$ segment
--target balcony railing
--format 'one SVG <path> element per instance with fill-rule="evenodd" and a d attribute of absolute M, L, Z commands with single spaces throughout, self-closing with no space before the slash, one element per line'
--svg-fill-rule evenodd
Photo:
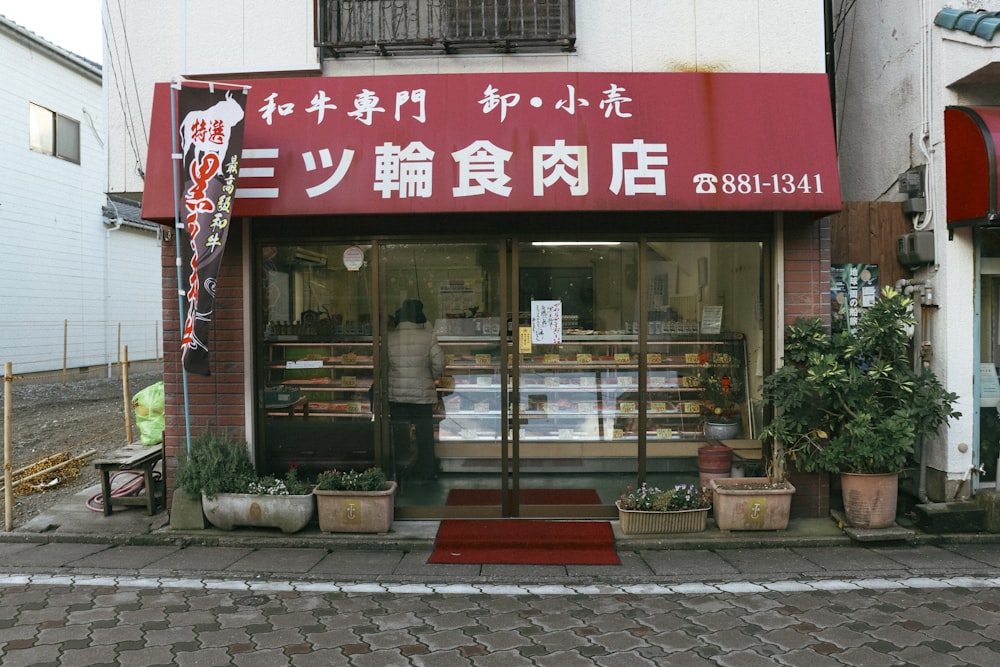
<path fill-rule="evenodd" d="M 324 57 L 458 53 L 569 52 L 575 49 L 575 0 L 317 0 L 317 46 L 322 48 Z"/>

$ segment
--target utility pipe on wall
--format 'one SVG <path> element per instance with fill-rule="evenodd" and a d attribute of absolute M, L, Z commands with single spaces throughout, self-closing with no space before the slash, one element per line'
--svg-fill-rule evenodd
<path fill-rule="evenodd" d="M 933 287 L 928 282 L 905 279 L 896 281 L 895 289 L 913 298 L 915 309 L 919 304 L 920 310 L 920 315 L 915 317 L 915 322 L 913 340 L 919 343 L 919 351 L 915 350 L 912 361 L 913 371 L 919 374 L 924 367 L 930 367 L 930 363 L 933 353 L 933 348 L 930 338 L 930 315 L 929 310 L 936 307 L 933 302 Z M 926 438 L 921 438 L 917 448 L 919 455 L 918 499 L 922 503 L 928 503 L 927 490 L 927 459 L 928 455 Z"/>

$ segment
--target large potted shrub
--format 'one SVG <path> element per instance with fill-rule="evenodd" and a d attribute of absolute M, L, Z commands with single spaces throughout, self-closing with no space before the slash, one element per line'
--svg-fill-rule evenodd
<path fill-rule="evenodd" d="M 326 532 L 377 533 L 383 534 L 389 531 L 394 518 L 394 496 L 397 486 L 396 481 L 389 481 L 381 468 L 373 467 L 362 471 L 350 470 L 331 470 L 320 473 L 313 493 L 316 497 L 320 531 Z"/>
<path fill-rule="evenodd" d="M 764 380 L 763 400 L 774 407 L 774 417 L 761 435 L 774 446 L 787 452 L 800 472 L 824 471 L 840 475 L 847 522 L 857 527 L 880 528 L 894 524 L 898 486 L 898 474 L 909 465 L 917 441 L 932 435 L 950 419 L 961 416 L 951 408 L 958 396 L 946 390 L 928 367 L 916 371 L 909 358 L 910 341 L 907 329 L 915 323 L 911 298 L 886 286 L 877 301 L 862 313 L 854 332 L 830 333 L 820 319 L 802 319 L 786 329 L 784 366 Z M 872 485 L 870 494 L 857 488 Z"/>
<path fill-rule="evenodd" d="M 313 519 L 315 506 L 311 485 L 299 479 L 294 468 L 290 469 L 283 478 L 257 475 L 249 456 L 246 445 L 222 431 L 205 431 L 192 440 L 190 453 L 180 456 L 177 484 L 179 488 L 192 499 L 200 498 L 204 514 L 212 525 L 223 530 L 231 530 L 238 526 L 278 528 L 284 533 L 293 533 L 303 529 Z"/>

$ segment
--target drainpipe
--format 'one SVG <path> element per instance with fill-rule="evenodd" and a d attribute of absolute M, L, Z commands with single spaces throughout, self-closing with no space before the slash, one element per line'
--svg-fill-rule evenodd
<path fill-rule="evenodd" d="M 919 350 L 915 350 L 913 358 L 913 370 L 919 374 L 923 368 L 930 368 L 933 352 L 933 346 L 930 339 L 929 311 L 935 307 L 933 287 L 929 282 L 905 279 L 901 279 L 894 284 L 896 290 L 914 298 L 914 307 L 920 307 L 920 315 L 915 317 L 915 323 L 913 340 L 919 343 Z M 921 438 L 917 448 L 919 455 L 919 467 L 918 498 L 922 504 L 928 503 L 926 477 L 927 479 L 927 461 L 928 455 L 926 438 Z"/>
<path fill-rule="evenodd" d="M 824 0 L 824 25 L 825 47 L 825 64 L 830 96 L 832 120 L 836 132 L 837 126 L 836 99 L 836 79 L 834 49 L 833 8 L 832 4 L 833 0 Z"/>
<path fill-rule="evenodd" d="M 933 219 L 935 199 L 935 178 L 934 151 L 930 136 L 930 119 L 932 115 L 932 53 L 931 30 L 933 21 L 928 14 L 926 0 L 921 0 L 921 19 L 924 23 L 921 38 L 921 134 L 919 146 L 926 163 L 925 182 L 925 195 L 926 199 L 925 212 L 914 217 L 912 226 L 916 232 L 930 228 Z"/>
<path fill-rule="evenodd" d="M 105 258 L 104 279 L 104 317 L 105 339 L 106 371 L 108 380 L 113 377 L 113 367 L 114 361 L 117 357 L 117 350 L 115 355 L 108 355 L 107 327 L 110 320 L 110 307 L 111 295 L 110 291 L 111 277 L 111 233 L 120 230 L 122 222 L 115 206 L 115 219 L 106 220 Z"/>

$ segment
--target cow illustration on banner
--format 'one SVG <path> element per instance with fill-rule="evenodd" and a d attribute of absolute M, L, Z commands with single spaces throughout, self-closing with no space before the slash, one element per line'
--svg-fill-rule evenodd
<path fill-rule="evenodd" d="M 246 89 L 221 89 L 217 86 L 194 86 L 182 85 L 177 92 L 179 154 L 175 155 L 181 170 L 179 199 L 181 263 L 180 268 L 183 299 L 182 362 L 186 371 L 206 376 L 210 375 L 208 352 L 209 329 L 214 312 L 216 287 L 228 233 L 243 141 Z"/>

